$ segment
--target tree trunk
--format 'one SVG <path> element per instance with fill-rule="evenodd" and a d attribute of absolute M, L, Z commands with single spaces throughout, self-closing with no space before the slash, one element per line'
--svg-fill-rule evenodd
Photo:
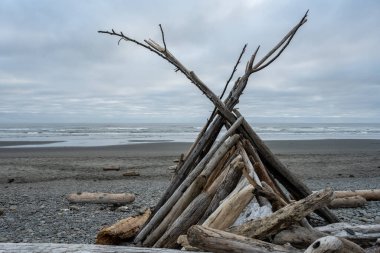
<path fill-rule="evenodd" d="M 194 225 L 189 229 L 187 234 L 190 245 L 204 250 L 212 252 L 225 253 L 239 253 L 243 252 L 250 253 L 292 253 L 301 252 L 296 250 L 287 248 L 258 240 L 237 235 L 223 231 L 202 226 L 198 225 Z"/>
<path fill-rule="evenodd" d="M 304 199 L 289 204 L 283 208 L 277 211 L 271 215 L 263 218 L 250 221 L 242 225 L 230 229 L 227 231 L 237 234 L 259 239 L 263 239 L 275 234 L 281 230 L 293 224 L 302 220 L 306 216 L 312 212 L 316 209 L 328 204 L 332 200 L 333 196 L 333 191 L 330 189 L 326 189 L 315 193 L 314 193 Z"/>

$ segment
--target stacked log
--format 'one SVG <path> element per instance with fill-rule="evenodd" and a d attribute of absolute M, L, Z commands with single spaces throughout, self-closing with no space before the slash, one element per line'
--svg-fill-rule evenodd
<path fill-rule="evenodd" d="M 180 248 L 182 243 L 187 248 L 205 250 L 215 252 L 300 252 L 295 247 L 308 248 L 305 252 L 364 252 L 361 247 L 348 239 L 327 234 L 312 227 L 306 218 L 313 212 L 329 223 L 339 222 L 338 218 L 326 207 L 342 204 L 338 201 L 333 202 L 334 194 L 331 189 L 325 189 L 314 193 L 277 158 L 235 107 L 248 82 L 250 76 L 271 64 L 286 48 L 298 30 L 306 22 L 307 12 L 303 17 L 279 43 L 260 60 L 255 64 L 258 48 L 252 55 L 248 61 L 243 75 L 237 79 L 228 96 L 222 102 L 222 96 L 215 95 L 195 73 L 184 66 L 166 47 L 164 33 L 160 24 L 163 46 L 150 39 L 140 42 L 116 31 L 100 31 L 144 48 L 166 60 L 182 73 L 208 97 L 215 107 L 212 114 L 188 152 L 181 155 L 176 164 L 172 169 L 175 173 L 170 184 L 153 211 L 140 230 L 140 224 L 128 227 L 134 231 L 139 231 L 134 238 L 133 243 L 138 246 L 161 248 Z M 225 87 L 225 91 L 246 49 L 245 45 Z M 300 241 L 294 240 L 294 234 L 299 234 L 302 230 Z M 289 243 L 293 246 L 285 247 L 273 243 Z M 220 134 L 223 127 L 227 130 L 221 137 Z M 143 218 L 134 218 L 139 221 Z"/>

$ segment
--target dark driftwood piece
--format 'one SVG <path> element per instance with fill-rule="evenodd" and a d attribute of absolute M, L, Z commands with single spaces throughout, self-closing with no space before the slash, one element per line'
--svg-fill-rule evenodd
<path fill-rule="evenodd" d="M 190 245 L 204 250 L 212 252 L 229 253 L 238 253 L 242 252 L 253 253 L 293 253 L 302 252 L 294 249 L 288 249 L 284 247 L 254 239 L 229 233 L 224 231 L 201 226 L 200 225 L 196 225 L 191 227 L 188 231 L 187 236 Z"/>
<path fill-rule="evenodd" d="M 330 189 L 327 189 L 314 193 L 304 199 L 291 203 L 270 215 L 262 218 L 249 221 L 239 226 L 233 227 L 227 231 L 234 233 L 254 238 L 263 239 L 275 234 L 285 228 L 293 224 L 302 220 L 306 216 L 312 212 L 316 209 L 327 204 L 332 200 L 333 196 L 333 191 Z"/>

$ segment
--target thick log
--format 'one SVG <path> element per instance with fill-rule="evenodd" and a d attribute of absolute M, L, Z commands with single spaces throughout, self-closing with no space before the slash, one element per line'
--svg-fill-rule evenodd
<path fill-rule="evenodd" d="M 312 244 L 312 243 L 318 239 L 329 235 L 329 234 L 312 229 L 308 229 L 303 227 L 298 226 L 294 226 L 290 228 L 282 231 L 276 234 L 273 240 L 273 243 L 278 244 L 284 244 L 289 243 L 293 246 L 297 248 L 305 248 Z M 359 246 L 369 246 L 368 241 L 364 242 L 366 243 L 358 245 L 356 240 L 351 241 L 351 238 L 343 237 L 339 237 L 344 246 L 344 249 L 348 250 L 345 252 L 352 252 L 349 250 L 353 250 L 353 252 L 362 252 L 363 249 Z"/>
<path fill-rule="evenodd" d="M 69 202 L 74 203 L 86 203 L 107 204 L 123 204 L 132 203 L 135 199 L 135 195 L 130 193 L 116 193 L 118 194 L 110 193 L 97 193 L 83 192 L 79 192 L 77 193 L 73 193 L 66 196 L 66 198 Z"/>
<path fill-rule="evenodd" d="M 151 210 L 147 209 L 142 215 L 131 217 L 124 219 L 120 220 L 116 223 L 108 227 L 102 229 L 98 232 L 96 240 L 96 244 L 109 245 L 117 245 L 124 241 L 133 238 L 138 232 L 151 214 Z"/>
<path fill-rule="evenodd" d="M 232 192 L 220 205 L 209 217 L 202 225 L 209 227 L 223 230 L 227 228 L 233 224 L 243 210 L 248 204 L 252 199 L 254 197 L 253 190 L 254 189 L 252 185 L 246 185 L 243 189 L 237 192 Z"/>
<path fill-rule="evenodd" d="M 82 253 L 86 252 L 101 253 L 109 252 L 116 253 L 183 253 L 183 251 L 177 250 L 168 249 L 150 248 L 132 247 L 122 246 L 115 246 L 87 244 L 69 244 L 47 243 L 0 243 L 0 253 L 46 253 L 59 252 Z"/>
<path fill-rule="evenodd" d="M 194 225 L 189 229 L 187 234 L 190 245 L 210 252 L 227 253 L 243 252 L 250 253 L 283 253 L 285 252 L 290 253 L 301 252 L 294 249 L 288 249 L 284 247 L 254 239 L 241 236 L 230 233 L 224 231 L 198 225 Z"/>
<path fill-rule="evenodd" d="M 367 202 L 366 199 L 358 195 L 357 196 L 338 198 L 336 198 L 330 202 L 331 203 L 327 206 L 330 208 L 350 208 L 361 207 L 365 205 L 366 205 Z"/>
<path fill-rule="evenodd" d="M 244 166 L 241 159 L 241 156 L 237 156 L 231 163 L 229 166 L 229 169 L 227 174 L 222 183 L 221 183 L 207 209 L 198 223 L 201 224 L 214 212 L 219 205 L 221 201 L 227 197 L 236 186 L 241 176 L 241 167 Z"/>
<path fill-rule="evenodd" d="M 143 228 L 140 232 L 135 239 L 135 243 L 140 243 L 165 217 L 175 204 L 180 198 L 185 190 L 189 187 L 198 175 L 204 170 L 210 171 L 211 169 L 217 162 L 219 160 L 235 145 L 239 138 L 239 135 L 236 134 L 228 138 L 226 136 L 221 139 L 226 139 L 224 142 L 220 142 L 216 145 L 210 151 L 196 167 L 186 178 L 182 183 L 159 210 L 154 215 L 152 219 Z M 231 127 L 224 136 L 230 135 L 234 132 L 233 127 Z M 209 169 L 205 168 L 206 165 Z M 236 123 L 239 124 L 239 122 Z M 210 159 L 213 158 L 213 160 Z"/>
<path fill-rule="evenodd" d="M 302 220 L 306 216 L 312 212 L 316 209 L 328 204 L 332 200 L 333 196 L 333 191 L 330 189 L 326 189 L 310 195 L 304 199 L 291 203 L 286 206 L 275 212 L 271 215 L 263 218 L 250 221 L 242 225 L 230 229 L 227 231 L 237 234 L 259 239 L 266 238 L 270 236 L 275 234 L 281 230 L 286 228 L 291 225 Z"/>
<path fill-rule="evenodd" d="M 356 196 L 360 196 L 364 198 L 368 201 L 380 201 L 380 189 L 371 189 L 367 190 L 362 190 L 344 191 L 334 191 L 336 198 L 351 197 Z"/>
<path fill-rule="evenodd" d="M 341 238 L 340 238 L 333 236 L 326 236 L 318 239 L 309 246 L 305 251 L 305 253 L 323 253 L 327 252 L 336 253 L 363 253 L 365 252 L 362 248 L 358 247 L 351 247 L 351 245 L 344 244 Z"/>
<path fill-rule="evenodd" d="M 177 238 L 182 234 L 186 234 L 187 229 L 191 226 L 197 223 L 204 213 L 220 185 L 227 173 L 227 169 L 224 172 L 220 174 L 218 178 L 203 192 L 193 200 L 190 204 L 183 212 L 173 223 L 162 236 L 154 245 L 154 247 L 159 247 L 172 248 L 177 246 Z"/>

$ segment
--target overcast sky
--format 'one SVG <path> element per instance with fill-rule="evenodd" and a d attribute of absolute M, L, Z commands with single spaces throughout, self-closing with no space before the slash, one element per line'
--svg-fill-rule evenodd
<path fill-rule="evenodd" d="M 248 42 L 248 48 L 237 76 L 242 74 L 243 66 L 257 46 L 261 45 L 259 58 L 272 48 L 300 19 L 309 8 L 309 20 L 300 30 L 282 56 L 268 68 L 252 76 L 238 106 L 244 115 L 254 121 L 307 122 L 380 122 L 380 0 L 291 1 L 249 0 L 149 1 L 145 0 L 127 1 L 108 0 L 100 1 L 0 0 L 0 123 L 32 122 L 204 122 L 214 107 L 200 91 L 169 64 L 156 56 L 132 44 L 122 42 L 117 46 L 117 38 L 96 33 L 97 31 L 115 29 L 139 40 L 151 38 L 161 43 L 159 23 L 164 27 L 167 46 L 179 60 L 196 73 L 216 94 L 220 94 L 244 44 Z"/>

